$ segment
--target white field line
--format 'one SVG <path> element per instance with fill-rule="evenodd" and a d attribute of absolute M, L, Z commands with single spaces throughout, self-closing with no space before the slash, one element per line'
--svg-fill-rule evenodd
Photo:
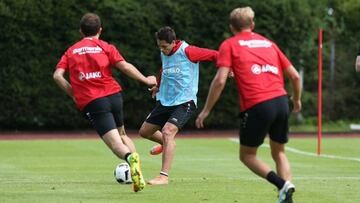
<path fill-rule="evenodd" d="M 337 159 L 342 160 L 353 161 L 360 162 L 360 158 L 352 157 L 348 157 L 333 155 L 322 154 L 319 156 L 318 154 L 304 151 L 299 150 L 295 148 L 290 147 L 286 147 L 286 151 L 289 151 L 298 154 L 306 156 L 317 157 L 324 158 Z M 239 141 L 239 140 L 235 138 L 231 138 L 230 140 L 238 143 Z M 269 148 L 271 147 L 268 144 L 264 144 L 261 146 Z"/>
<path fill-rule="evenodd" d="M 180 178 L 182 177 L 178 177 L 176 178 L 172 178 L 170 179 L 179 181 L 184 180 L 204 180 L 202 181 L 211 180 L 236 180 L 255 181 L 263 181 L 263 179 L 259 177 L 228 177 L 214 178 L 210 178 L 206 177 L 206 178 L 201 177 L 197 178 L 190 178 L 186 177 Z M 336 177 L 326 176 L 322 177 L 306 176 L 302 176 L 298 177 L 293 177 L 294 180 L 330 180 L 347 181 L 360 180 L 360 176 L 342 176 Z"/>

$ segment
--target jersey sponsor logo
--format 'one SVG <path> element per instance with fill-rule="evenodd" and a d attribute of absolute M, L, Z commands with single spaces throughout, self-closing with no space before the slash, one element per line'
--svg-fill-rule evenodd
<path fill-rule="evenodd" d="M 264 40 L 240 40 L 238 41 L 241 47 L 242 46 L 246 46 L 250 48 L 267 48 L 272 46 L 271 42 Z"/>
<path fill-rule="evenodd" d="M 253 66 L 252 64 L 251 71 L 256 75 L 258 75 L 262 73 L 266 73 L 269 72 L 274 74 L 278 74 L 279 71 L 277 67 L 270 65 L 267 64 L 263 65 L 254 64 Z"/>
<path fill-rule="evenodd" d="M 79 80 L 82 81 L 91 79 L 100 78 L 102 77 L 102 75 L 100 71 L 96 71 L 98 72 L 92 72 L 86 73 L 80 72 L 79 75 Z"/>
<path fill-rule="evenodd" d="M 163 73 L 166 74 L 177 74 L 181 72 L 180 68 L 176 67 L 173 68 L 163 69 Z"/>
<path fill-rule="evenodd" d="M 102 52 L 102 48 L 98 46 L 94 47 L 81 47 L 73 50 L 73 54 L 83 55 L 84 54 L 89 54 L 100 53 Z"/>

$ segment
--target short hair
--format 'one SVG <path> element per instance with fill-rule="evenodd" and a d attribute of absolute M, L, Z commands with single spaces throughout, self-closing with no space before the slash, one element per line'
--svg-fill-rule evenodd
<path fill-rule="evenodd" d="M 101 26 L 101 21 L 99 16 L 93 13 L 87 13 L 81 18 L 80 23 L 80 28 L 82 32 L 85 36 L 92 36 L 96 35 L 99 31 Z"/>
<path fill-rule="evenodd" d="M 168 26 L 167 26 L 160 28 L 156 33 L 155 31 L 155 35 L 156 39 L 160 40 L 164 40 L 169 43 L 173 42 L 172 41 L 176 40 L 176 34 L 174 30 L 170 27 Z"/>
<path fill-rule="evenodd" d="M 230 23 L 232 26 L 236 31 L 240 31 L 245 28 L 249 28 L 253 23 L 254 17 L 255 17 L 255 13 L 252 9 L 251 7 L 241 7 L 234 9 L 230 14 Z"/>

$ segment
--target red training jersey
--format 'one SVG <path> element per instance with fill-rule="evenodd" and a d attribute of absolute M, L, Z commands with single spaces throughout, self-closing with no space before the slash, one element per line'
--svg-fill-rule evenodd
<path fill-rule="evenodd" d="M 112 66 L 119 61 L 124 61 L 124 59 L 114 45 L 108 44 L 107 42 L 94 38 L 84 38 L 76 43 L 67 50 L 55 68 L 62 68 L 69 72 L 69 77 L 77 107 L 81 110 L 91 101 L 99 98 L 120 92 L 122 89 L 121 87 L 112 76 Z"/>
<path fill-rule="evenodd" d="M 252 32 L 241 32 L 236 35 L 224 41 L 219 48 L 219 54 L 217 62 L 217 67 L 228 67 L 234 72 L 234 76 L 239 94 L 240 104 L 240 110 L 243 111 L 261 102 L 280 96 L 287 94 L 284 85 L 283 70 L 291 66 L 290 62 L 277 46 L 275 43 L 256 33 Z"/>

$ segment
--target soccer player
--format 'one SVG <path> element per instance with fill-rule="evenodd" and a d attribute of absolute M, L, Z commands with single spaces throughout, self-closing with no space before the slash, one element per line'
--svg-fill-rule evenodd
<path fill-rule="evenodd" d="M 290 166 L 289 162 L 285 154 L 285 145 L 288 141 L 288 122 L 289 110 L 287 94 L 284 85 L 283 75 L 287 75 L 291 82 L 293 93 L 292 100 L 294 108 L 293 111 L 298 113 L 301 109 L 301 90 L 299 74 L 275 43 L 252 31 L 255 27 L 254 18 L 254 11 L 249 7 L 235 8 L 230 15 L 230 28 L 234 36 L 224 41 L 219 48 L 219 54 L 217 62 L 218 71 L 211 84 L 206 102 L 204 107 L 196 120 L 196 126 L 200 128 L 204 127 L 204 121 L 219 98 L 222 91 L 226 83 L 229 72 L 233 71 L 239 95 L 241 116 L 240 127 L 240 160 L 252 171 L 261 177 L 266 179 L 278 188 L 279 192 L 279 202 L 292 202 L 292 194 L 295 190 L 295 186 L 290 182 L 292 177 Z M 264 162 L 257 158 L 257 149 L 263 142 L 267 134 L 269 134 L 270 140 L 271 155 L 276 165 L 276 173 Z"/>
<path fill-rule="evenodd" d="M 172 28 L 167 26 L 159 29 L 155 34 L 161 57 L 162 64 L 161 73 L 161 78 L 159 78 L 158 86 L 151 89 L 154 98 L 156 94 L 157 104 L 143 123 L 139 132 L 141 136 L 145 138 L 160 144 L 153 147 L 150 153 L 154 155 L 162 153 L 162 165 L 160 175 L 149 181 L 148 184 L 155 185 L 159 185 L 168 184 L 169 180 L 169 174 L 175 151 L 175 136 L 178 132 L 186 123 L 196 109 L 199 73 L 199 62 L 204 61 L 216 61 L 217 55 L 217 51 L 198 47 L 190 45 L 184 41 L 177 40 L 175 32 Z"/>
<path fill-rule="evenodd" d="M 140 167 L 140 159 L 133 142 L 126 134 L 123 119 L 123 103 L 121 91 L 121 87 L 112 76 L 112 67 L 115 67 L 128 76 L 144 83 L 149 86 L 155 86 L 157 83 L 155 76 L 151 76 L 145 77 L 131 64 L 125 61 L 115 46 L 99 39 L 102 30 L 101 21 L 98 15 L 91 13 L 87 13 L 80 19 L 80 32 L 83 37 L 80 41 L 69 47 L 57 65 L 53 77 L 58 86 L 70 96 L 75 102 L 77 106 L 83 113 L 90 122 L 104 142 L 112 151 L 118 157 L 127 161 L 130 165 L 133 184 L 133 190 L 136 192 L 142 190 L 146 184 L 142 175 Z M 64 77 L 65 72 L 68 72 L 70 83 Z"/>
<path fill-rule="evenodd" d="M 359 51 L 356 58 L 355 69 L 357 72 L 360 72 L 360 49 L 359 47 Z"/>

